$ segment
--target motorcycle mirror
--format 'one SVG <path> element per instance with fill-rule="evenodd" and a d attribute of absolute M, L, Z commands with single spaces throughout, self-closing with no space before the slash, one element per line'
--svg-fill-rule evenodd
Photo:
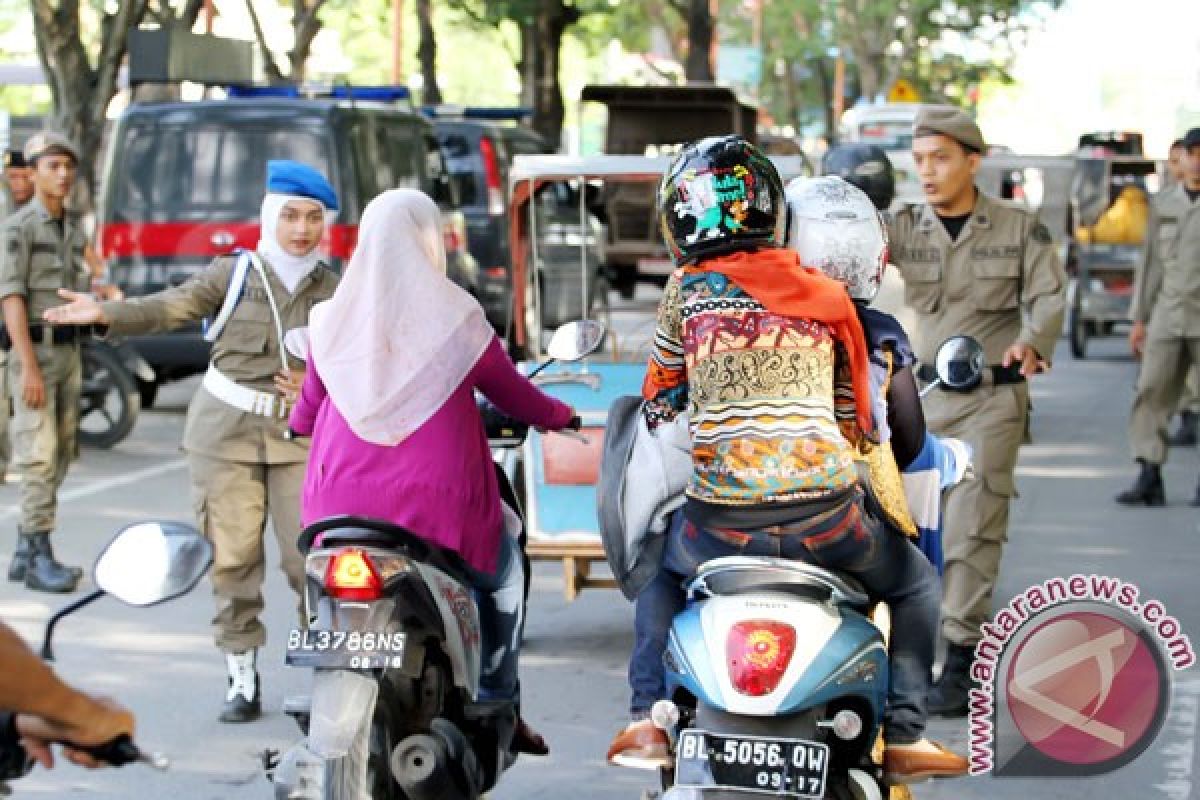
<path fill-rule="evenodd" d="M 180 522 L 142 522 L 127 527 L 120 531 L 102 552 L 95 565 L 94 579 L 100 589 L 129 605 L 142 607 L 155 605 L 188 593 L 209 569 L 213 559 L 212 545 L 193 527 Z"/>
<path fill-rule="evenodd" d="M 92 574 L 98 589 L 55 613 L 48 621 L 44 634 L 41 655 L 44 660 L 54 661 L 52 642 L 55 629 L 60 620 L 108 594 L 132 606 L 146 607 L 170 600 L 190 591 L 211 566 L 213 558 L 212 546 L 195 528 L 179 522 L 141 522 L 122 529 L 100 554 Z"/>
<path fill-rule="evenodd" d="M 985 366 L 983 346 L 971 336 L 959 335 L 948 338 L 939 348 L 935 358 L 936 373 L 942 385 L 953 391 L 970 391 L 981 383 Z"/>
<path fill-rule="evenodd" d="M 553 360 L 565 362 L 577 361 L 594 352 L 601 346 L 606 333 L 605 325 L 593 320 L 578 320 L 557 328 L 547 347 L 547 355 Z"/>

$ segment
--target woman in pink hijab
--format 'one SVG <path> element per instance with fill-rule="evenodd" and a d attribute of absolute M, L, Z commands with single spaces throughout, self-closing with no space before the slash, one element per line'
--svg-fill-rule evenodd
<path fill-rule="evenodd" d="M 302 499 L 303 524 L 338 515 L 356 515 L 389 521 L 461 556 L 473 570 L 480 608 L 484 652 L 481 691 L 485 699 L 517 699 L 517 662 L 524 582 L 523 564 L 514 538 L 506 533 L 494 465 L 474 396 L 477 389 L 505 413 L 541 428 L 562 429 L 571 424 L 573 409 L 541 392 L 515 369 L 476 301 L 447 278 L 441 221 L 436 204 L 420 191 L 400 189 L 380 194 L 364 211 L 357 248 L 333 297 L 311 310 L 308 372 L 289 425 L 296 434 L 313 436 Z M 546 753 L 545 742 L 522 723 L 513 747 L 523 752 Z"/>

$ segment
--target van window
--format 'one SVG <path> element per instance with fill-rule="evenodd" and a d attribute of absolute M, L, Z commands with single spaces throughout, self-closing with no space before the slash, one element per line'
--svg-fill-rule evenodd
<path fill-rule="evenodd" d="M 152 221 L 166 218 L 187 219 L 241 219 L 257 217 L 263 196 L 267 160 L 290 159 L 308 163 L 332 179 L 330 139 L 320 131 L 297 128 L 292 122 L 286 130 L 263 127 L 249 127 L 130 125 L 123 134 L 123 156 L 114 167 L 111 216 L 114 221 Z"/>
<path fill-rule="evenodd" d="M 475 148 L 473 137 L 465 133 L 439 131 L 436 144 L 440 146 L 440 152 L 445 155 L 443 167 L 453 177 L 462 207 L 484 206 L 485 178 L 482 160 Z"/>
<path fill-rule="evenodd" d="M 388 158 L 392 165 L 393 173 L 393 181 L 388 188 L 406 188 L 421 189 L 420 175 L 416 167 L 416 154 L 420 148 L 417 131 L 413 125 L 397 120 L 388 120 L 385 124 L 386 136 L 388 143 Z"/>

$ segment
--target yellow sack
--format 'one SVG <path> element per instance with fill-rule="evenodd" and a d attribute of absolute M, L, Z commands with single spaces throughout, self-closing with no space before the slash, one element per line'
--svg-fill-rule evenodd
<path fill-rule="evenodd" d="M 1109 244 L 1139 244 L 1144 241 L 1148 222 L 1149 210 L 1148 199 L 1144 191 L 1135 186 L 1126 186 L 1120 193 L 1110 208 L 1103 213 L 1092 228 L 1076 228 L 1076 239 L 1082 243 Z"/>
<path fill-rule="evenodd" d="M 855 458 L 866 466 L 873 493 L 891 525 L 908 536 L 916 538 L 919 534 L 909 507 L 900 470 L 889 441 L 874 445 L 863 436 L 855 453 Z M 882 388 L 885 395 L 890 385 L 893 364 L 892 353 L 886 351 L 884 355 L 887 360 L 888 376 Z"/>

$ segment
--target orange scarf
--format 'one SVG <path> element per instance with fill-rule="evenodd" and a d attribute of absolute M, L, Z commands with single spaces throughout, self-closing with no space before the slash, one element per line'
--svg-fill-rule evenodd
<path fill-rule="evenodd" d="M 827 325 L 844 348 L 849 359 L 858 425 L 863 434 L 874 437 L 875 429 L 871 408 L 868 354 L 864 334 L 854 305 L 842 284 L 829 278 L 815 269 L 802 266 L 797 253 L 791 249 L 769 248 L 752 251 L 742 251 L 705 260 L 701 263 L 688 265 L 684 271 L 690 274 L 713 272 L 722 274 L 770 311 L 783 316 L 813 320 Z"/>

